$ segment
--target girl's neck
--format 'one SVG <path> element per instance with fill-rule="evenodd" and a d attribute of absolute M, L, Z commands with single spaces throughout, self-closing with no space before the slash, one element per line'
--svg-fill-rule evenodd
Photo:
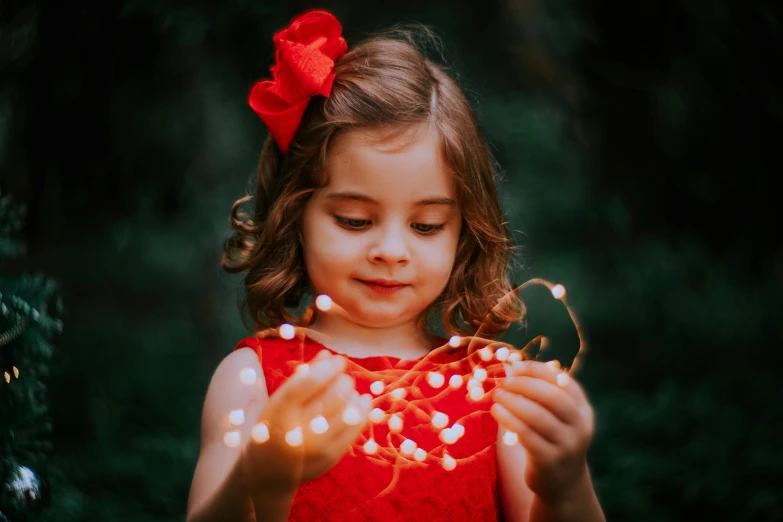
<path fill-rule="evenodd" d="M 350 357 L 361 358 L 376 356 L 384 356 L 410 360 L 422 357 L 436 347 L 432 345 L 433 340 L 425 333 L 417 334 L 413 331 L 392 330 L 388 331 L 378 330 L 379 333 L 364 330 L 355 332 L 351 337 L 329 329 L 323 324 L 314 323 L 308 327 L 307 336 L 332 350 Z"/>

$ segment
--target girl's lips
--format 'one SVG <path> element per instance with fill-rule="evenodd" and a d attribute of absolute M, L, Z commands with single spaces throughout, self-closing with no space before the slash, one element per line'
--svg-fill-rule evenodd
<path fill-rule="evenodd" d="M 388 286 L 376 284 L 361 280 L 358 280 L 368 287 L 373 290 L 379 293 L 386 294 L 394 293 L 409 285 L 400 285 Z"/>
<path fill-rule="evenodd" d="M 406 286 L 406 284 L 390 280 L 378 279 L 380 280 L 359 280 L 366 283 L 379 285 L 382 286 Z"/>

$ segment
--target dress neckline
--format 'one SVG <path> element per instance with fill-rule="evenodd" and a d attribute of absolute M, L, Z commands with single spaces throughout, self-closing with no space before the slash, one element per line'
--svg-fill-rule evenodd
<path fill-rule="evenodd" d="M 342 356 L 353 361 L 362 362 L 360 361 L 369 362 L 390 362 L 415 363 L 420 361 L 429 356 L 433 350 L 448 343 L 448 339 L 435 335 L 436 345 L 432 347 L 430 351 L 420 357 L 413 359 L 408 359 L 387 355 L 374 355 L 362 357 L 352 356 L 338 352 L 305 334 L 306 341 L 315 346 L 320 347 L 334 354 Z"/>

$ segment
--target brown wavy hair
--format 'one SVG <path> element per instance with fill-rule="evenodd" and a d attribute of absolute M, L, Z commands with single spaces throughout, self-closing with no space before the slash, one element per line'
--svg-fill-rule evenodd
<path fill-rule="evenodd" d="M 431 31 L 421 27 L 415 30 L 396 30 L 364 40 L 335 62 L 335 80 L 329 98 L 317 96 L 312 99 L 285 157 L 270 135 L 265 141 L 257 170 L 255 196 L 247 195 L 234 203 L 229 220 L 233 232 L 225 242 L 221 266 L 229 273 L 247 272 L 241 306 L 243 324 L 252 332 L 286 323 L 303 326 L 302 317 L 286 310 L 301 306 L 303 297 L 310 291 L 302 250 L 301 219 L 305 205 L 315 190 L 329 185 L 327 163 L 330 144 L 338 134 L 350 129 L 375 128 L 395 129 L 430 121 L 439 135 L 441 152 L 454 177 L 464 219 L 451 276 L 442 294 L 419 316 L 418 328 L 427 328 L 432 314 L 438 314 L 446 335 L 474 335 L 483 322 L 482 337 L 496 337 L 514 322 L 523 322 L 524 309 L 514 293 L 504 299 L 512 290 L 508 263 L 514 261 L 513 241 L 496 189 L 497 167 L 471 106 L 456 82 L 438 65 L 426 57 L 416 38 L 422 34 L 438 43 Z M 255 204 L 252 217 L 239 208 L 253 199 Z M 423 333 L 434 336 L 428 328 Z"/>

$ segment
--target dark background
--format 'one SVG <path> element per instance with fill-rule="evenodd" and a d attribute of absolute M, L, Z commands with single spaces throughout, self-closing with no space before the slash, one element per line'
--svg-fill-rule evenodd
<path fill-rule="evenodd" d="M 589 458 L 595 485 L 608 519 L 643 521 L 687 520 L 783 521 L 783 458 L 780 451 L 783 417 L 775 389 L 781 363 L 783 264 L 779 186 L 783 107 L 783 18 L 777 1 L 598 2 L 593 0 L 364 2 L 345 0 L 323 4 L 235 0 L 219 2 L 136 0 L 88 3 L 0 1 L 0 191 L 26 206 L 26 256 L 2 270 L 45 273 L 59 281 L 66 313 L 48 386 L 54 425 L 52 458 L 74 490 L 51 498 L 64 518 L 109 521 L 182 521 L 197 456 L 201 407 L 211 373 L 245 332 L 236 305 L 241 278 L 221 273 L 218 267 L 231 204 L 248 190 L 266 130 L 245 102 L 252 82 L 267 75 L 273 59 L 271 35 L 308 7 L 328 8 L 342 21 L 348 45 L 399 22 L 418 22 L 433 26 L 444 39 L 454 74 L 471 98 L 502 168 L 499 190 L 525 266 L 516 273 L 517 282 L 536 276 L 564 284 L 590 347 L 579 377 L 596 409 L 597 431 Z M 506 339 L 517 344 L 537 333 L 550 334 L 559 350 L 573 351 L 576 342 L 566 314 L 545 292 L 530 291 L 530 329 L 510 331 Z"/>

